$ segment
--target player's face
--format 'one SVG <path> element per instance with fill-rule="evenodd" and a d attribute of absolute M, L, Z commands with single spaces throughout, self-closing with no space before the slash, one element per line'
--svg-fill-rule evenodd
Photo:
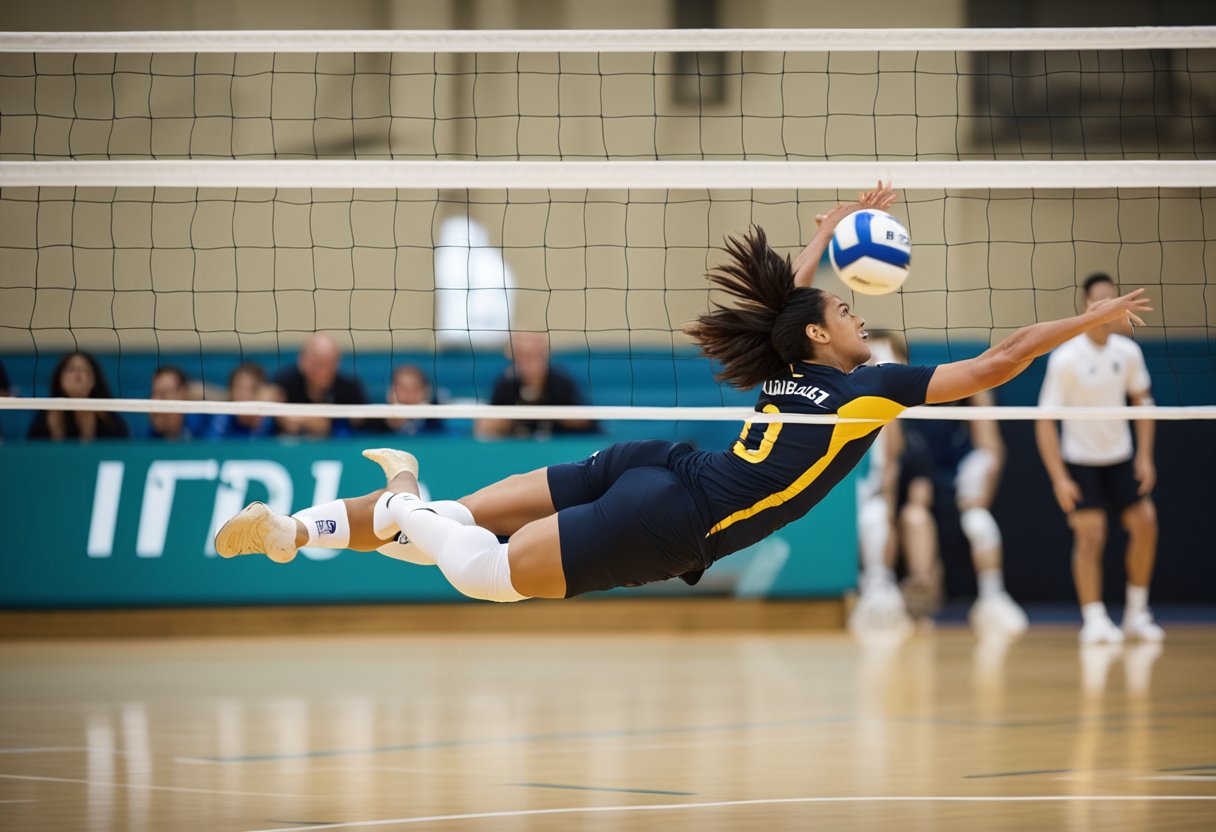
<path fill-rule="evenodd" d="M 871 352 L 867 342 L 864 319 L 853 312 L 852 308 L 839 297 L 831 296 L 826 305 L 825 327 L 829 333 L 834 350 L 844 363 L 851 369 L 864 363 L 870 358 Z"/>

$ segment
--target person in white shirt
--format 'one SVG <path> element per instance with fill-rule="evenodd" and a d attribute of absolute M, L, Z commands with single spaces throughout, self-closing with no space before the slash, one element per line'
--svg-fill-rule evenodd
<path fill-rule="evenodd" d="M 1137 420 L 1135 448 L 1127 419 L 1097 421 L 1064 420 L 1060 436 L 1054 420 L 1041 420 L 1036 423 L 1036 439 L 1058 503 L 1067 515 L 1074 534 L 1073 575 L 1083 617 L 1081 643 L 1119 643 L 1127 636 L 1155 642 L 1165 637 L 1148 608 L 1148 589 L 1154 564 L 1158 531 L 1155 507 L 1150 495 L 1157 477 L 1153 458 L 1154 422 Z M 1130 324 L 1122 322 L 1102 325 L 1061 345 L 1051 353 L 1039 400 L 1039 406 L 1109 407 L 1152 404 L 1149 378 L 1141 349 L 1130 337 Z M 1127 552 L 1128 584 L 1122 630 L 1113 624 L 1102 601 L 1102 560 L 1107 534 L 1107 509 L 1117 512 L 1130 537 Z M 1117 288 L 1109 276 L 1098 272 L 1084 281 L 1084 299 L 1088 306 L 1117 295 Z"/>

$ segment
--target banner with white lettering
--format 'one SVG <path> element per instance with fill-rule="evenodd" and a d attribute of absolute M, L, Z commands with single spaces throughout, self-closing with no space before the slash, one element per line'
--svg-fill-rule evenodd
<path fill-rule="evenodd" d="M 11 608 L 138 606 L 189 604 L 332 603 L 462 600 L 435 569 L 410 565 L 375 554 L 306 547 L 290 564 L 276 564 L 261 556 L 219 559 L 211 543 L 218 527 L 248 502 L 259 499 L 284 514 L 338 498 L 364 494 L 385 485 L 380 469 L 360 456 L 365 441 L 267 442 L 169 444 L 131 441 L 82 444 L 29 443 L 0 446 L 0 503 L 6 509 L 6 544 L 0 560 L 0 606 Z M 641 591 L 668 593 L 728 593 L 757 596 L 835 596 L 854 583 L 857 571 L 853 488 L 846 482 L 808 516 L 749 550 L 716 563 L 695 591 L 674 580 Z M 435 498 L 457 498 L 510 474 L 586 457 L 601 446 L 597 439 L 557 439 L 547 442 L 480 442 L 469 439 L 423 439 L 410 442 L 422 465 L 422 486 Z"/>

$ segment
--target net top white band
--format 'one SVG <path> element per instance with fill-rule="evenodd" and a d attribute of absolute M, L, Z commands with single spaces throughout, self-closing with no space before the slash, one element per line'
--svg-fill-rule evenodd
<path fill-rule="evenodd" d="M 140 399 L 22 398 L 0 397 L 0 410 L 105 411 L 131 413 L 187 413 L 253 415 L 270 417 L 299 416 L 360 419 L 391 418 L 414 419 L 427 418 L 450 419 L 564 420 L 575 419 L 645 421 L 738 421 L 824 424 L 876 421 L 868 419 L 839 419 L 833 414 L 760 413 L 745 407 L 693 407 L 577 406 L 453 404 L 431 405 L 371 405 L 307 404 L 249 401 L 187 401 Z M 1075 420 L 1145 419 L 1156 420 L 1216 420 L 1216 406 L 1085 408 L 995 407 L 944 407 L 916 407 L 901 413 L 901 419 L 947 419 L 964 421 L 1064 419 Z"/>
<path fill-rule="evenodd" d="M 135 53 L 298 53 L 413 52 L 417 53 L 690 52 L 738 51 L 799 52 L 956 52 L 1127 49 L 1195 49 L 1216 47 L 1216 26 L 1189 27 L 1135 27 L 951 29 L 673 29 L 651 30 L 275 30 L 241 31 L 53 32 L 0 33 L 0 52 Z"/>
<path fill-rule="evenodd" d="M 1188 188 L 1216 186 L 1216 160 L 1026 161 L 944 161 L 866 162 L 840 161 L 579 161 L 167 160 L 102 160 L 98 161 L 0 161 L 0 187 L 121 187 L 374 189 L 379 188 L 430 189 L 448 188 L 570 190 L 593 189 L 856 189 L 872 187 L 877 180 L 892 181 L 901 189 L 1050 188 Z"/>

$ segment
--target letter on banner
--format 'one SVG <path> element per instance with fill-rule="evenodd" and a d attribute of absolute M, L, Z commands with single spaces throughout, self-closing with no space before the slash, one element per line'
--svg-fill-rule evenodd
<path fill-rule="evenodd" d="M 87 555 L 91 558 L 110 557 L 112 553 L 117 516 L 125 467 L 124 461 L 107 460 L 99 463 L 87 545 Z"/>
<path fill-rule="evenodd" d="M 162 555 L 178 480 L 214 480 L 217 474 L 218 465 L 216 460 L 163 460 L 154 462 L 149 467 L 146 480 L 136 545 L 136 554 L 140 557 L 158 557 Z"/>

